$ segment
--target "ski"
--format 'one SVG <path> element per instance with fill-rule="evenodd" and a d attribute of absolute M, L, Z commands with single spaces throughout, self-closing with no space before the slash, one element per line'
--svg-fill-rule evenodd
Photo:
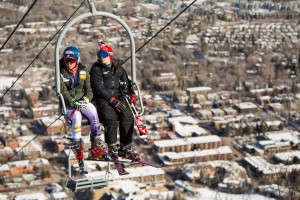
<path fill-rule="evenodd" d="M 112 158 L 114 159 L 106 158 L 95 158 L 89 157 L 84 160 L 89 161 L 93 161 L 108 162 L 112 162 L 117 170 L 120 176 L 122 175 L 126 175 L 130 173 L 125 170 L 125 166 L 124 163 L 128 163 L 128 164 L 132 163 L 132 162 L 128 160 L 129 161 L 122 160 L 118 160 L 118 158 Z"/>
<path fill-rule="evenodd" d="M 145 160 L 139 159 L 141 160 L 133 161 L 134 162 L 139 163 L 143 165 L 146 165 L 157 168 L 161 168 L 164 167 L 160 164 L 152 162 Z"/>
<path fill-rule="evenodd" d="M 131 109 L 133 113 L 134 117 L 134 120 L 140 135 L 140 136 L 144 136 L 148 134 L 148 131 L 146 127 L 143 123 L 141 117 L 141 116 L 136 113 L 135 115 L 134 113 L 135 107 L 132 107 Z M 133 105 L 132 103 L 131 105 Z"/>
<path fill-rule="evenodd" d="M 127 90 L 127 84 L 124 82 L 120 82 L 120 91 L 128 106 L 128 107 L 131 111 L 133 115 L 135 124 L 136 124 L 139 134 L 142 137 L 146 137 L 146 136 L 148 133 L 148 131 L 145 125 L 144 125 L 140 115 L 139 114 L 135 106 L 131 101 L 129 95 L 123 90 Z"/>
<path fill-rule="evenodd" d="M 121 160 L 116 159 L 102 158 L 98 158 L 88 157 L 84 159 L 87 161 L 96 161 L 105 162 L 120 163 L 132 163 L 131 161 Z"/>
<path fill-rule="evenodd" d="M 114 163 L 115 166 L 120 176 L 129 174 L 130 173 L 125 170 L 125 168 L 124 163 Z"/>
<path fill-rule="evenodd" d="M 129 174 L 130 173 L 126 171 L 125 168 L 124 161 L 123 163 L 119 162 L 114 162 L 114 164 L 120 176 Z M 118 161 L 119 161 L 117 156 L 113 156 L 112 159 Z"/>
<path fill-rule="evenodd" d="M 157 168 L 162 168 L 163 166 L 163 165 L 153 162 L 146 160 L 145 160 L 138 158 L 139 159 L 129 160 L 119 160 L 122 162 L 126 163 L 128 162 L 132 164 L 139 164 L 151 166 Z M 129 158 L 121 157 L 124 159 L 128 159 Z"/>

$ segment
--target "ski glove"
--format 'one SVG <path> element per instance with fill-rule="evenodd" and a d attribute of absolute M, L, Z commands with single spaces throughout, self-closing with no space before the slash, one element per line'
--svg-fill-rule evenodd
<path fill-rule="evenodd" d="M 132 94 L 131 93 L 130 98 L 131 103 L 135 103 L 137 99 L 135 98 L 137 98 L 136 94 Z"/>
<path fill-rule="evenodd" d="M 119 112 L 123 112 L 126 108 L 126 105 L 121 101 L 117 99 L 115 99 L 117 98 L 113 96 L 109 99 L 109 103 Z"/>
<path fill-rule="evenodd" d="M 87 103 L 83 101 L 76 101 L 74 105 L 75 108 L 80 111 L 88 109 L 87 108 Z"/>
<path fill-rule="evenodd" d="M 83 110 L 85 110 L 87 107 L 87 102 L 81 101 L 75 100 L 77 99 L 72 99 L 70 103 L 70 105 L 80 111 Z"/>
<path fill-rule="evenodd" d="M 90 102 L 89 98 L 85 96 L 84 95 L 81 99 L 83 102 L 88 103 Z"/>

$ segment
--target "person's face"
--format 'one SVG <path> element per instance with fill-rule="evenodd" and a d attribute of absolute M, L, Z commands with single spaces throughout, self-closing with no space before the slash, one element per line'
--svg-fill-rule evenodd
<path fill-rule="evenodd" d="M 109 55 L 110 57 L 110 53 L 106 51 L 99 51 L 97 54 L 98 57 L 103 64 L 109 65 L 111 62 Z"/>
<path fill-rule="evenodd" d="M 107 58 L 100 58 L 100 59 L 103 64 L 108 64 L 106 65 L 110 64 L 110 60 L 111 61 L 109 56 L 105 57 Z"/>
<path fill-rule="evenodd" d="M 69 70 L 74 68 L 76 65 L 76 59 L 74 58 L 64 58 L 64 61 L 66 65 L 67 69 L 69 69 Z"/>

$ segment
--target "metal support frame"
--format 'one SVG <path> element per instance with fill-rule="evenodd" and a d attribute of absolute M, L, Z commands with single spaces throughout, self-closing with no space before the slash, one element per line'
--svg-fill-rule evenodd
<path fill-rule="evenodd" d="M 63 96 L 61 93 L 60 81 L 60 71 L 59 58 L 60 60 L 59 51 L 62 40 L 68 30 L 77 22 L 83 19 L 94 16 L 101 16 L 111 18 L 115 20 L 122 25 L 125 30 L 126 30 L 129 37 L 131 49 L 131 76 L 133 83 L 136 87 L 138 94 L 141 111 L 139 114 L 142 115 L 144 111 L 144 109 L 140 93 L 140 89 L 136 81 L 136 76 L 135 53 L 135 44 L 132 32 L 126 23 L 120 18 L 115 15 L 105 12 L 97 12 L 92 0 L 87 0 L 88 5 L 90 12 L 80 15 L 76 17 L 65 25 L 65 26 L 59 35 L 55 47 L 54 57 L 55 61 L 55 87 L 57 95 L 61 101 L 63 108 L 63 113 L 67 114 L 66 113 L 66 108 Z M 70 188 L 71 190 L 76 191 L 80 189 L 90 189 L 106 187 L 109 175 L 110 166 L 108 162 L 108 169 L 106 178 L 99 178 L 101 179 L 91 178 L 73 179 L 71 171 L 71 147 L 68 157 L 68 175 L 66 183 L 66 187 Z"/>
<path fill-rule="evenodd" d="M 55 73 L 56 93 L 57 95 L 60 99 L 62 103 L 63 107 L 63 111 L 66 113 L 66 109 L 63 97 L 61 93 L 60 82 L 60 76 L 59 55 L 59 51 L 61 44 L 61 42 L 63 38 L 66 33 L 74 24 L 80 20 L 90 17 L 95 16 L 101 16 L 111 18 L 115 20 L 123 26 L 123 27 L 127 32 L 130 40 L 131 52 L 131 75 L 133 83 L 135 84 L 138 92 L 139 101 L 141 109 L 140 115 L 144 114 L 144 109 L 140 93 L 140 89 L 137 83 L 136 82 L 136 75 L 135 48 L 135 44 L 132 32 L 128 26 L 122 19 L 115 15 L 110 13 L 97 11 L 93 3 L 93 0 L 87 0 L 89 6 L 90 12 L 80 15 L 75 18 L 68 23 L 67 23 L 60 34 L 56 43 L 55 50 L 54 59 L 55 57 Z"/>
<path fill-rule="evenodd" d="M 66 187 L 67 187 L 73 191 L 75 192 L 81 189 L 91 189 L 89 190 L 95 189 L 99 189 L 105 187 L 107 187 L 108 183 L 109 176 L 108 176 L 103 179 L 102 177 L 100 178 L 87 178 L 73 179 L 71 169 L 72 171 L 71 164 L 71 159 L 72 161 L 71 154 L 71 147 L 68 156 L 68 175 L 66 183 Z M 108 170 L 107 172 L 109 175 L 110 171 L 109 173 L 110 168 L 108 168 Z M 109 167 L 109 164 L 108 162 L 108 167 Z"/>

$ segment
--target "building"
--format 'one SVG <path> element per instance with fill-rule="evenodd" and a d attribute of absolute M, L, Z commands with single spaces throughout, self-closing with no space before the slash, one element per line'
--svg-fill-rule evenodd
<path fill-rule="evenodd" d="M 192 88 L 187 88 L 186 91 L 188 95 L 188 96 L 192 97 L 198 94 L 207 94 L 213 89 L 209 87 L 190 87 Z"/>
<path fill-rule="evenodd" d="M 235 103 L 234 108 L 238 110 L 239 113 L 256 113 L 257 111 L 257 107 L 254 103 L 250 102 L 243 102 L 241 103 L 236 104 Z"/>
<path fill-rule="evenodd" d="M 130 172 L 129 173 L 128 175 L 124 175 L 120 176 L 117 171 L 118 170 L 111 170 L 110 172 L 111 176 L 109 176 L 109 180 L 128 180 L 135 181 L 149 185 L 152 185 L 161 184 L 165 182 L 165 171 L 160 168 L 154 168 L 150 166 L 145 166 L 141 167 L 136 167 L 132 168 L 130 167 L 126 167 L 126 171 Z M 96 177 L 99 178 L 103 177 L 105 179 L 107 171 L 97 171 L 93 172 L 90 172 L 84 176 L 88 178 L 92 178 Z"/>
<path fill-rule="evenodd" d="M 275 164 L 275 165 L 270 163 L 263 158 L 259 156 L 248 156 L 250 157 L 245 157 L 244 160 L 245 164 L 250 167 L 250 168 L 254 173 L 257 177 L 262 177 L 260 178 L 265 179 L 268 181 L 273 182 L 277 180 L 278 178 L 282 179 L 283 177 L 287 177 L 289 172 L 292 172 L 293 170 L 300 171 L 300 164 L 285 165 L 283 164 Z"/>
<path fill-rule="evenodd" d="M 232 150 L 227 146 L 222 146 L 215 149 L 209 149 L 196 151 L 178 152 L 180 153 L 172 152 L 166 152 L 159 154 L 158 155 L 159 159 L 165 164 L 163 165 L 172 165 L 188 163 L 195 162 L 203 162 L 217 160 L 228 160 L 232 159 Z"/>
<path fill-rule="evenodd" d="M 200 149 L 214 149 L 220 147 L 222 143 L 221 138 L 215 135 L 208 135 L 210 136 L 190 137 L 182 139 L 175 139 L 167 140 L 155 141 L 154 144 L 154 149 L 157 153 L 172 152 L 183 152 L 192 151 Z"/>
<path fill-rule="evenodd" d="M 55 104 L 49 104 L 45 106 L 35 107 L 37 108 L 31 108 L 32 118 L 35 119 L 42 117 L 57 115 L 59 114 L 59 105 Z"/>

